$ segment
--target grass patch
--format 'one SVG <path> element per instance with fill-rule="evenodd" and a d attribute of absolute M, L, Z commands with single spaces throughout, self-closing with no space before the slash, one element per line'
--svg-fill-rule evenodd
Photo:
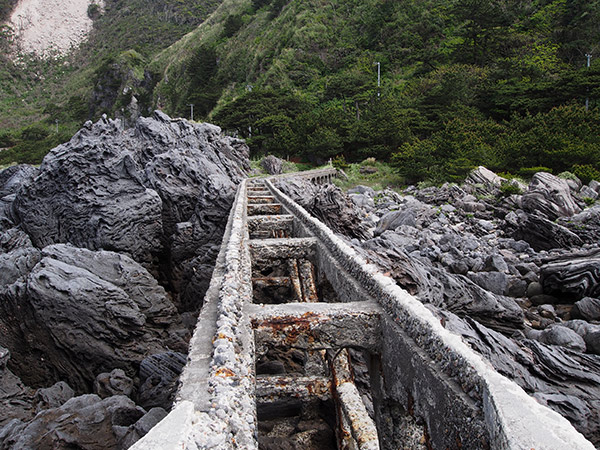
<path fill-rule="evenodd" d="M 362 162 L 349 164 L 344 171 L 348 178 L 346 181 L 339 178 L 335 180 L 335 184 L 345 190 L 349 189 L 358 185 L 363 185 L 368 186 L 376 190 L 382 190 L 388 188 L 398 190 L 404 185 L 404 179 L 399 175 L 395 171 L 389 164 L 375 160 L 374 158 L 368 158 Z"/>

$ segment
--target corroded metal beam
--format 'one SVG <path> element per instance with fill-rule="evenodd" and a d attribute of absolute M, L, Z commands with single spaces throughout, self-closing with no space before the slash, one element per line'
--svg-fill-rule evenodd
<path fill-rule="evenodd" d="M 271 203 L 267 204 L 248 204 L 247 207 L 248 216 L 257 215 L 263 215 L 280 214 L 282 210 L 282 205 L 278 203 Z"/>
<path fill-rule="evenodd" d="M 256 239 L 250 240 L 248 244 L 253 261 L 261 260 L 284 259 L 292 258 L 293 259 L 302 258 L 314 260 L 316 249 L 316 239 L 312 238 L 289 238 L 285 239 L 268 239 L 262 240 Z"/>
<path fill-rule="evenodd" d="M 267 377 L 257 377 L 256 382 L 256 392 L 257 400 L 262 403 L 276 401 L 282 398 L 290 398 L 307 399 L 313 397 L 319 398 L 321 400 L 327 400 L 331 398 L 331 380 L 327 378 L 318 376 L 293 377 L 289 376 L 271 376 Z"/>
<path fill-rule="evenodd" d="M 369 302 L 358 302 L 339 304 L 307 303 L 296 303 L 280 305 L 247 305 L 247 309 L 254 331 L 257 355 L 266 353 L 269 346 L 280 346 L 311 350 L 318 349 L 337 349 L 345 347 L 350 347 L 366 349 L 373 352 L 377 352 L 381 344 L 380 319 L 381 309 L 377 304 Z"/>

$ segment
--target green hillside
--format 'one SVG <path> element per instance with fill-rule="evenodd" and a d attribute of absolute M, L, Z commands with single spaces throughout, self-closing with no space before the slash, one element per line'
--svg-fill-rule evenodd
<path fill-rule="evenodd" d="M 143 113 L 158 106 L 170 115 L 190 117 L 190 104 L 194 104 L 195 119 L 209 119 L 231 132 L 247 139 L 254 154 L 272 153 L 320 161 L 334 156 L 355 162 L 370 157 L 394 162 L 408 181 L 453 179 L 461 176 L 474 165 L 483 164 L 495 170 L 526 173 L 528 168 L 543 166 L 558 172 L 570 169 L 585 179 L 598 176 L 600 157 L 599 119 L 600 63 L 596 57 L 600 43 L 600 3 L 578 0 L 447 0 L 443 1 L 331 0 L 224 0 L 209 18 L 198 26 L 178 23 L 179 36 L 168 27 L 152 25 L 162 8 L 146 6 L 147 27 L 142 20 L 133 25 L 122 12 L 118 23 L 107 13 L 96 22 L 101 42 L 119 42 L 99 47 L 93 38 L 80 54 L 104 61 L 84 77 L 79 71 L 70 76 L 91 99 L 83 115 L 126 112 L 134 95 Z M 126 2 L 133 14 L 144 2 Z M 177 17 L 195 16 L 193 8 Z M 152 4 L 180 5 L 185 3 L 172 1 Z M 380 88 L 377 84 L 378 63 L 381 71 Z M 74 104 L 83 94 L 66 99 Z M 93 79 L 95 90 L 84 84 Z M 162 43 L 173 44 L 160 52 Z M 588 68 L 586 54 L 592 54 Z"/>

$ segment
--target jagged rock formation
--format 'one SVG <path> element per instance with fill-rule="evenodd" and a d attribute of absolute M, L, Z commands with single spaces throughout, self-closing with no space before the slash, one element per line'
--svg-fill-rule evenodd
<path fill-rule="evenodd" d="M 172 119 L 157 111 L 152 118 L 140 118 L 133 129 L 124 130 L 119 122 L 104 118 L 93 125 L 90 121 L 68 142 L 50 151 L 39 169 L 20 165 L 0 173 L 0 346 L 0 448 L 52 448 L 68 446 L 88 448 L 127 448 L 164 416 L 171 403 L 178 376 L 185 361 L 190 324 L 185 310 L 197 311 L 201 303 L 237 184 L 249 168 L 248 149 L 241 141 L 222 136 L 218 127 Z"/>
<path fill-rule="evenodd" d="M 13 206 L 18 222 L 36 247 L 65 242 L 92 250 L 103 249 L 126 253 L 163 280 L 169 280 L 179 303 L 189 309 L 196 309 L 208 282 L 204 269 L 216 254 L 236 185 L 249 167 L 247 148 L 241 141 L 221 136 L 219 128 L 208 124 L 193 124 L 183 120 L 174 120 L 157 111 L 152 118 L 140 118 L 133 129 L 122 131 L 120 122 L 104 119 L 95 124 L 89 122 L 67 143 L 51 151 L 44 161 L 37 176 L 29 178 L 15 199 Z"/>

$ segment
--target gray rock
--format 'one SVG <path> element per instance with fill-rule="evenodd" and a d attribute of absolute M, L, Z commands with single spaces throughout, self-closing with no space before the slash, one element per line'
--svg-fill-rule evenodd
<path fill-rule="evenodd" d="M 12 422 L 7 429 L 0 430 L 0 447 L 21 450 L 36 448 L 83 448 L 93 450 L 98 450 L 110 448 L 122 448 L 119 436 L 119 427 L 128 427 L 134 424 L 146 413 L 125 396 L 115 396 L 102 400 L 98 396 L 90 394 L 70 399 L 60 407 L 41 411 L 36 416 L 31 422 Z"/>
<path fill-rule="evenodd" d="M 600 194 L 600 182 L 596 180 L 591 180 L 588 185 L 589 187 L 599 194 Z"/>
<path fill-rule="evenodd" d="M 134 424 L 126 428 L 123 426 L 123 436 L 120 441 L 121 448 L 125 449 L 131 447 L 136 442 L 144 436 L 168 414 L 163 408 L 153 408 L 145 414 Z"/>
<path fill-rule="evenodd" d="M 502 295 L 504 294 L 507 288 L 507 284 L 508 280 L 506 274 L 499 272 L 482 272 L 476 273 L 470 272 L 467 276 L 474 282 L 482 288 L 495 294 Z"/>
<path fill-rule="evenodd" d="M 271 175 L 277 175 L 283 173 L 283 160 L 280 159 L 272 155 L 268 155 L 268 156 L 264 158 L 261 162 L 261 166 L 265 171 L 267 173 Z"/>
<path fill-rule="evenodd" d="M 599 199 L 598 198 L 599 194 L 593 189 L 587 186 L 583 186 L 579 192 L 579 196 L 582 198 L 589 198 L 593 200 Z"/>
<path fill-rule="evenodd" d="M 569 255 L 557 258 L 545 264 L 541 267 L 540 274 L 541 282 L 546 293 L 558 296 L 568 301 L 575 301 L 585 297 L 596 297 L 600 296 L 600 251 L 593 251 L 583 255 L 581 254 Z"/>
<path fill-rule="evenodd" d="M 103 399 L 114 395 L 124 395 L 129 397 L 132 394 L 134 385 L 132 378 L 128 377 L 122 369 L 115 369 L 109 373 L 107 372 L 97 375 L 94 385 L 94 392 Z"/>
<path fill-rule="evenodd" d="M 221 135 L 220 128 L 207 124 L 196 124 L 180 119 L 172 119 L 157 111 L 152 118 L 139 118 L 134 128 L 123 131 L 119 122 L 103 119 L 95 124 L 89 123 L 68 142 L 54 149 L 46 156 L 37 176 L 21 187 L 13 204 L 22 228 L 39 248 L 52 244 L 69 242 L 77 246 L 93 250 L 106 249 L 126 253 L 153 271 L 172 281 L 177 301 L 180 293 L 186 289 L 186 282 L 173 276 L 184 272 L 189 260 L 206 253 L 206 248 L 220 241 L 237 185 L 249 167 L 248 148 L 240 141 Z M 179 244 L 178 249 L 186 248 L 184 252 L 176 252 L 171 248 L 172 236 L 180 222 L 192 223 L 192 232 L 187 235 L 186 245 Z M 197 292 L 193 299 L 180 299 L 189 309 L 197 309 L 204 292 Z M 212 272 L 203 274 L 208 280 Z"/>
<path fill-rule="evenodd" d="M 558 248 L 569 248 L 581 246 L 585 242 L 577 234 L 565 227 L 543 217 L 533 214 L 528 214 L 523 211 L 519 210 L 505 215 L 505 224 L 508 234 L 512 236 L 515 240 L 525 240 L 535 251 L 547 250 Z"/>
<path fill-rule="evenodd" d="M 505 179 L 500 177 L 493 172 L 482 166 L 480 166 L 473 170 L 467 177 L 464 184 L 472 188 L 474 187 L 479 188 L 478 192 L 486 192 L 491 193 L 498 189 Z"/>
<path fill-rule="evenodd" d="M 11 355 L 9 350 L 0 346 L 0 449 L 1 443 L 2 427 L 6 425 L 14 419 L 18 422 L 21 420 L 28 420 L 35 415 L 34 400 L 34 391 L 23 384 L 20 378 L 14 374 L 11 370 L 6 367 Z"/>
<path fill-rule="evenodd" d="M 540 295 L 535 295 L 531 297 L 530 298 L 530 302 L 531 301 L 533 305 L 554 304 L 560 303 L 559 302 L 559 300 L 555 297 L 551 295 L 545 294 L 538 294 Z"/>
<path fill-rule="evenodd" d="M 435 209 L 430 206 L 418 201 L 414 201 L 403 205 L 402 209 L 398 211 L 393 211 L 383 216 L 380 220 L 374 233 L 376 237 L 387 230 L 393 230 L 400 226 L 405 225 L 413 227 L 422 227 L 426 224 L 430 224 L 436 214 Z"/>
<path fill-rule="evenodd" d="M 585 297 L 575 303 L 571 311 L 571 317 L 574 319 L 582 319 L 590 321 L 593 320 L 600 320 L 600 299 L 596 298 L 589 297 Z"/>
<path fill-rule="evenodd" d="M 276 186 L 307 210 L 311 214 L 319 219 L 335 232 L 342 234 L 350 238 L 367 239 L 372 235 L 362 224 L 363 214 L 340 188 L 332 184 L 316 185 L 308 181 L 299 179 L 276 180 Z"/>
<path fill-rule="evenodd" d="M 17 228 L 11 228 L 1 233 L 0 234 L 0 253 L 7 253 L 22 247 L 34 247 L 28 235 L 19 229 Z"/>
<path fill-rule="evenodd" d="M 26 183 L 37 175 L 39 169 L 29 165 L 23 164 L 9 167 L 1 171 L 0 172 L 0 198 L 5 197 L 12 194 L 16 194 L 22 185 Z"/>
<path fill-rule="evenodd" d="M 513 277 L 509 277 L 507 285 L 505 292 L 507 296 L 520 298 L 521 297 L 525 297 L 528 285 L 526 281 L 520 278 L 512 276 Z"/>
<path fill-rule="evenodd" d="M 133 375 L 140 361 L 150 352 L 164 351 L 166 346 L 183 350 L 186 348 L 182 326 L 172 302 L 143 267 L 127 257 L 111 252 L 94 252 L 61 244 L 44 249 L 41 261 L 27 274 L 26 278 L 0 290 L 0 322 L 9 332 L 2 335 L 0 339 L 12 348 L 17 348 L 13 364 L 28 384 L 40 384 L 60 377 L 80 392 L 90 388 L 96 374 L 116 367 L 124 369 Z M 36 371 L 26 370 L 31 364 L 36 364 Z"/>
<path fill-rule="evenodd" d="M 584 243 L 588 243 L 594 245 L 600 242 L 600 205 L 595 205 L 582 211 L 582 212 L 571 217 L 559 219 L 558 224 L 567 228 L 573 233 L 577 235 Z"/>
<path fill-rule="evenodd" d="M 498 254 L 494 254 L 488 256 L 485 260 L 484 271 L 494 271 L 508 273 L 508 266 L 502 256 Z"/>
<path fill-rule="evenodd" d="M 373 198 L 368 196 L 364 194 L 350 194 L 350 198 L 354 204 L 358 207 L 368 209 L 366 210 L 371 210 L 374 208 L 375 204 Z"/>
<path fill-rule="evenodd" d="M 579 213 L 582 209 L 575 201 L 571 194 L 571 190 L 566 180 L 557 177 L 551 174 L 543 172 L 539 172 L 534 175 L 529 185 L 529 190 L 522 196 L 523 208 L 525 211 L 539 215 L 550 220 L 558 219 L 558 217 L 569 216 Z"/>
<path fill-rule="evenodd" d="M 74 397 L 75 393 L 69 385 L 63 381 L 61 381 L 48 388 L 39 389 L 36 393 L 37 412 L 43 409 L 58 408 L 70 399 Z"/>
<path fill-rule="evenodd" d="M 187 360 L 184 354 L 169 351 L 164 353 L 156 354 L 150 356 L 141 361 L 139 374 L 141 383 L 138 394 L 138 401 L 144 408 L 161 407 L 168 410 L 171 407 L 177 386 L 178 378 Z"/>
<path fill-rule="evenodd" d="M 584 339 L 587 347 L 588 352 L 596 355 L 600 355 L 600 329 L 594 329 L 596 330 L 590 331 L 586 334 Z"/>
<path fill-rule="evenodd" d="M 562 326 L 553 326 L 546 329 L 541 332 L 539 341 L 551 345 L 557 345 L 571 349 L 584 352 L 586 349 L 586 345 L 584 339 L 574 331 L 569 328 Z"/>
<path fill-rule="evenodd" d="M 556 312 L 555 308 L 551 305 L 547 304 L 543 305 L 538 306 L 538 311 L 542 318 L 555 319 L 556 317 Z"/>
<path fill-rule="evenodd" d="M 548 406 L 561 414 L 572 422 L 574 426 L 596 445 L 600 445 L 600 414 L 597 406 L 600 399 L 600 360 L 594 355 L 585 354 L 565 347 L 544 344 L 535 340 L 526 339 L 514 340 L 494 331 L 471 319 L 461 319 L 451 313 L 437 310 L 435 314 L 444 319 L 445 327 L 460 336 L 476 351 L 483 355 L 486 360 L 490 362 L 497 371 L 511 378 L 527 392 L 535 392 L 536 397 L 546 397 Z M 574 399 L 571 403 L 579 406 L 573 409 L 565 407 L 566 403 L 558 401 L 549 401 L 556 396 L 568 396 Z"/>
<path fill-rule="evenodd" d="M 528 284 L 526 293 L 527 297 L 531 298 L 535 296 L 542 295 L 543 293 L 543 288 L 542 284 L 536 281 L 535 281 Z"/>
<path fill-rule="evenodd" d="M 370 187 L 362 185 L 358 185 L 348 190 L 348 194 L 362 194 L 372 198 L 376 197 L 375 196 L 375 191 Z"/>

